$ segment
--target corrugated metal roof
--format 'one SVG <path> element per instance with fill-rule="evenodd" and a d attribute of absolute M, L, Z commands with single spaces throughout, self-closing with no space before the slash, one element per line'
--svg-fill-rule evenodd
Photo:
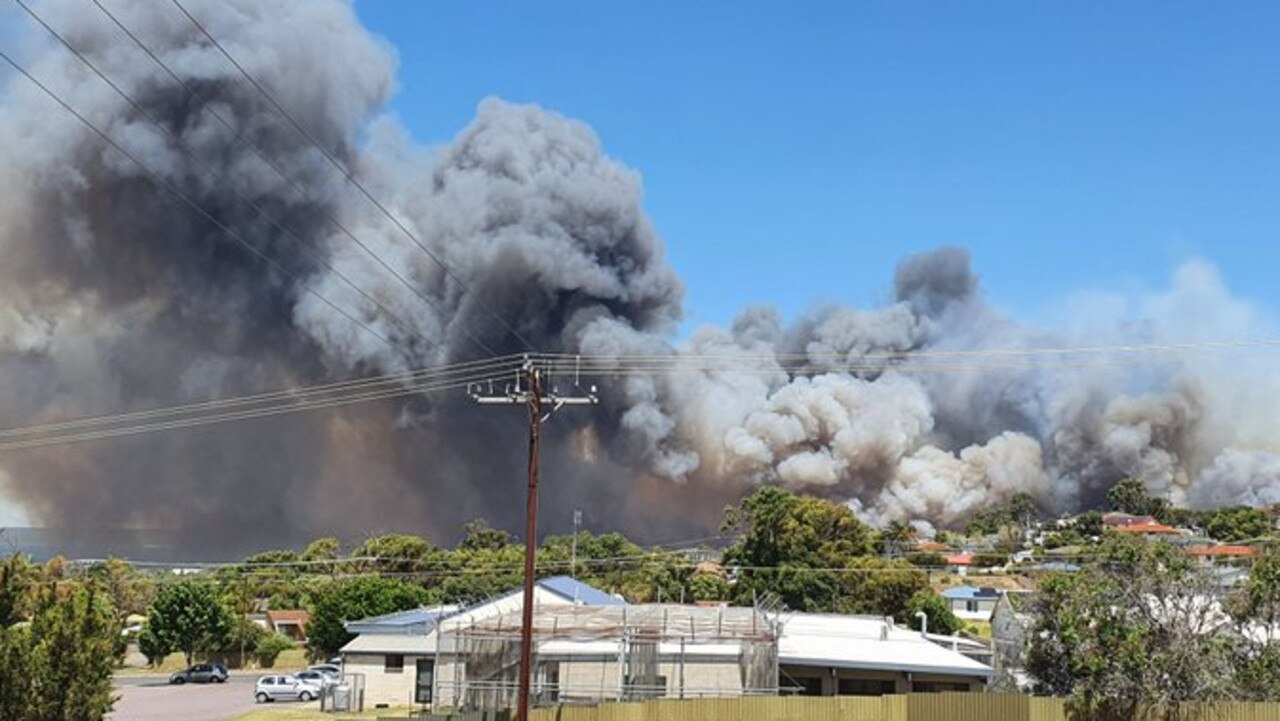
<path fill-rule="evenodd" d="M 949 599 L 980 600 L 993 600 L 998 599 L 1001 593 L 998 589 L 986 587 L 977 587 L 966 585 L 944 590 L 941 595 Z"/>
<path fill-rule="evenodd" d="M 435 635 L 398 634 L 361 634 L 340 649 L 341 654 L 365 653 L 386 654 L 434 654 L 437 647 L 437 640 Z"/>
<path fill-rule="evenodd" d="M 611 606 L 627 605 L 624 600 L 588 585 L 568 576 L 555 576 L 538 581 L 539 586 L 575 603 L 586 605 Z"/>
<path fill-rule="evenodd" d="M 929 641 L 916 632 L 895 626 L 877 617 L 813 614 L 795 614 L 784 618 L 779 645 L 779 662 L 785 664 L 930 673 L 983 677 L 993 676 L 994 669 Z"/>

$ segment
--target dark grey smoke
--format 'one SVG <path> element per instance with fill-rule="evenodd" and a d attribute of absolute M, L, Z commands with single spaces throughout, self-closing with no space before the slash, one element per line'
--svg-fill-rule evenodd
<path fill-rule="evenodd" d="M 173 7 L 133 0 L 105 3 L 193 87 L 195 96 L 172 81 L 95 9 L 70 0 L 47 0 L 35 8 L 148 110 L 140 114 L 33 26 L 24 63 L 93 121 L 288 270 L 281 274 L 248 255 L 18 77 L 9 80 L 0 114 L 0 425 L 8 427 L 173 404 L 486 356 L 524 350 L 517 334 L 541 351 L 666 356 L 689 372 L 602 380 L 602 406 L 563 413 L 547 429 L 545 502 L 552 530 L 581 507 L 594 522 L 658 540 L 712 529 L 723 506 L 758 483 L 779 482 L 846 500 L 870 519 L 908 518 L 948 524 L 1024 489 L 1058 509 L 1088 505 L 1119 476 L 1138 474 L 1154 490 L 1190 503 L 1280 498 L 1280 469 L 1272 439 L 1278 385 L 1273 377 L 1222 373 L 1212 361 L 1180 360 L 1152 368 L 1027 369 L 917 374 L 908 365 L 890 372 L 793 374 L 777 354 L 798 354 L 813 367 L 910 352 L 1217 338 L 1257 334 L 1263 327 L 1203 263 L 1181 268 L 1170 291 L 1141 299 L 1131 313 L 1074 313 L 1081 327 L 1050 335 L 1017 324 L 985 301 L 966 250 L 949 247 L 903 260 L 887 307 L 828 307 L 788 325 L 769 307 L 748 308 L 728 329 L 704 328 L 675 345 L 683 289 L 645 213 L 639 175 L 605 155 L 590 127 L 532 106 L 485 100 L 459 137 L 432 152 L 420 148 L 383 109 L 394 84 L 395 59 L 342 2 L 191 2 L 191 10 L 451 271 L 448 275 L 332 171 Z M 192 549 L 297 542 L 319 534 L 412 529 L 447 541 L 472 516 L 517 528 L 524 448 L 522 413 L 473 407 L 462 393 L 202 429 L 8 454 L 0 458 L 0 490 L 32 520 L 85 535 L 121 527 L 177 529 Z M 697 357 L 774 356 L 752 375 L 696 370 Z M 335 217 L 413 282 L 412 293 L 355 248 L 327 217 Z M 242 133 L 309 190 L 301 197 L 235 137 Z M 326 264 L 356 282 L 416 329 L 416 335 L 358 296 Z M 337 315 L 307 288 L 355 312 L 391 346 Z M 148 121 L 154 113 L 221 176 L 220 180 Z M 315 245 L 307 252 L 279 224 Z"/>

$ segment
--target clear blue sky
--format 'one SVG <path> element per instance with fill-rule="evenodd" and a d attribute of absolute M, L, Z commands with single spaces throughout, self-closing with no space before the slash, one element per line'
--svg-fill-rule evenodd
<path fill-rule="evenodd" d="M 683 2 L 404 2 L 357 0 L 357 10 L 366 24 L 397 47 L 402 65 L 395 111 L 422 141 L 439 143 L 459 131 L 486 94 L 540 104 L 592 124 L 611 153 L 644 174 L 648 207 L 687 286 L 690 322 L 725 322 L 746 302 L 771 301 L 791 315 L 822 299 L 866 303 L 884 300 L 894 264 L 902 254 L 950 242 L 970 247 L 992 297 L 1015 313 L 1033 313 L 1075 288 L 1162 285 L 1177 262 L 1198 255 L 1219 265 L 1234 290 L 1274 307 L 1280 294 L 1273 279 L 1280 260 L 1280 2 L 1139 2 L 1075 4 L 1013 2 L 735 3 Z"/>

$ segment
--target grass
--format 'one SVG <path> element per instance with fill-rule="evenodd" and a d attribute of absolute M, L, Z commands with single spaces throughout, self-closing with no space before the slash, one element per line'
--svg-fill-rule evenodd
<path fill-rule="evenodd" d="M 407 715 L 412 709 L 407 707 L 369 710 L 361 713 L 343 714 L 326 714 L 313 706 L 302 708 L 284 705 L 264 705 L 264 707 L 236 717 L 230 721 L 342 721 L 346 719 L 367 719 L 385 716 Z"/>
<path fill-rule="evenodd" d="M 966 629 L 981 639 L 990 639 L 992 634 L 991 624 L 987 621 L 965 621 Z"/>
<path fill-rule="evenodd" d="M 262 669 L 252 665 L 243 669 L 231 669 L 231 673 L 267 673 L 277 670 L 285 671 L 305 668 L 309 665 L 306 655 L 306 650 L 302 648 L 285 650 L 279 655 L 272 669 Z M 147 675 L 164 675 L 187 668 L 184 655 L 179 652 L 168 656 L 157 666 L 152 667 L 142 666 L 126 666 L 115 670 L 116 675 L 126 676 Z M 197 662 L 204 660 L 198 657 Z"/>

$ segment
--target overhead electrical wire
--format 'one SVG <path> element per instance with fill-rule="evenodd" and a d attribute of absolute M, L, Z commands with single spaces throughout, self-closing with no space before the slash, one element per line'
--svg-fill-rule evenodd
<path fill-rule="evenodd" d="M 131 106 L 174 142 L 183 153 L 210 174 L 214 182 L 224 185 L 242 202 L 251 208 L 255 213 L 293 241 L 315 262 L 329 271 L 371 304 L 383 312 L 411 335 L 417 336 L 430 348 L 438 345 L 420 332 L 412 322 L 405 320 L 331 264 L 313 244 L 270 216 L 262 205 L 247 196 L 226 179 L 224 175 L 202 158 L 184 139 L 124 90 L 22 0 L 13 1 L 39 24 L 65 48 Z M 486 352 L 494 356 L 493 350 L 480 341 L 473 339 Z"/>
<path fill-rule="evenodd" d="M 381 267 L 424 303 L 443 315 L 448 315 L 447 311 L 436 301 L 432 299 L 358 237 L 332 213 L 320 206 L 318 214 L 359 247 Z M 225 128 L 235 134 L 233 141 L 244 146 L 274 171 L 277 176 L 288 184 L 300 198 L 307 198 L 306 188 L 301 182 L 291 177 L 255 143 L 247 136 L 247 129 L 238 131 L 218 110 L 215 103 L 204 103 L 203 110 L 207 112 Z M 185 91 L 199 102 L 205 100 L 202 92 L 180 76 L 99 0 L 92 0 L 98 9 L 139 48 L 171 78 L 182 86 Z M 467 328 L 459 328 L 470 340 L 491 355 L 495 355 L 494 351 Z"/>
<path fill-rule="evenodd" d="M 44 93 L 115 150 L 144 171 L 155 183 L 198 213 L 246 250 L 260 259 L 280 274 L 298 280 L 300 288 L 393 349 L 398 350 L 396 344 L 361 320 L 355 317 L 293 274 L 197 203 L 175 186 L 167 181 L 148 165 L 122 146 L 54 92 L 4 51 L 0 49 L 0 58 Z"/>
<path fill-rule="evenodd" d="M 519 368 L 521 361 L 520 356 L 507 357 L 466 362 L 359 378 L 318 385 L 297 387 L 254 394 L 130 412 L 111 414 L 4 430 L 0 430 L 0 439 L 40 433 L 81 428 L 137 420 L 149 420 L 159 416 L 175 416 L 199 411 L 214 410 L 277 401 L 293 401 L 314 395 L 353 391 L 366 391 L 373 386 L 395 386 L 464 372 L 481 374 L 487 379 L 496 374 L 504 374 Z"/>
<path fill-rule="evenodd" d="M 464 291 L 469 290 L 469 285 L 460 277 L 434 252 L 423 243 L 414 233 L 365 187 L 355 175 L 294 118 L 276 99 L 205 27 L 179 0 L 171 0 L 174 4 L 190 22 L 267 102 L 284 119 L 307 141 L 320 152 L 327 161 L 420 250 L 428 257 L 451 279 Z M 479 297 L 476 302 L 529 351 L 535 350 L 532 344 L 501 316 L 494 311 Z"/>

